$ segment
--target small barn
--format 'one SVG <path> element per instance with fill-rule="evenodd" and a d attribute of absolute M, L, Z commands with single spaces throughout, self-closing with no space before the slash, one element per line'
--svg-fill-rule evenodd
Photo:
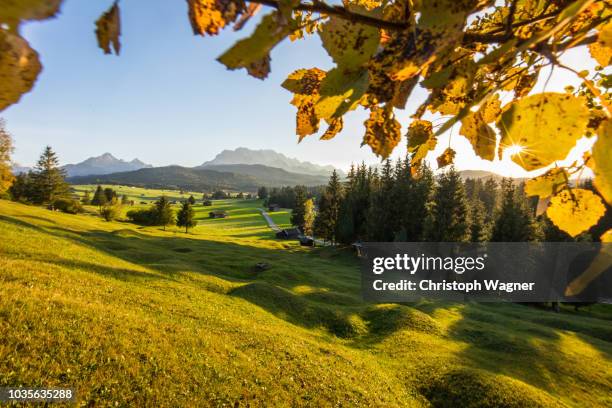
<path fill-rule="evenodd" d="M 210 212 L 209 213 L 209 218 L 225 218 L 227 217 L 227 213 L 224 211 L 212 211 Z"/>
<path fill-rule="evenodd" d="M 300 245 L 303 246 L 307 246 L 314 247 L 315 245 L 315 243 L 314 238 L 307 236 L 302 235 L 299 237 Z"/>
<path fill-rule="evenodd" d="M 280 205 L 276 204 L 269 204 L 268 208 L 268 212 L 274 212 L 279 210 L 280 209 Z"/>
<path fill-rule="evenodd" d="M 281 230 L 276 233 L 276 238 L 281 239 L 298 239 L 301 234 L 300 230 L 297 228 L 292 228 L 288 229 L 285 229 Z"/>

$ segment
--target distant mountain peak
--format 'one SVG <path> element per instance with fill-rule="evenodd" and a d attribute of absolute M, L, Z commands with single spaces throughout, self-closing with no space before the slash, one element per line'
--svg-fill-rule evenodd
<path fill-rule="evenodd" d="M 289 172 L 304 174 L 315 175 L 329 176 L 334 169 L 332 165 L 324 166 L 305 161 L 301 161 L 295 158 L 290 158 L 283 154 L 270 149 L 265 149 L 255 150 L 243 147 L 239 147 L 233 150 L 224 150 L 218 154 L 213 160 L 203 163 L 200 167 L 206 167 L 220 165 L 233 165 L 237 164 L 252 165 L 261 165 L 283 169 Z M 340 170 L 336 169 L 341 176 L 345 174 Z"/>
<path fill-rule="evenodd" d="M 108 152 L 96 157 L 91 157 L 77 164 L 69 164 L 63 167 L 69 177 L 95 175 L 102 175 L 120 172 L 132 171 L 144 168 L 149 168 L 153 166 L 144 163 L 138 159 L 134 159 L 129 162 L 117 158 L 109 152 Z"/>

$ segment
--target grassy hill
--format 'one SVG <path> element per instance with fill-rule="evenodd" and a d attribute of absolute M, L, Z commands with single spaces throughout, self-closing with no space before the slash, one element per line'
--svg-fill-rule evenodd
<path fill-rule="evenodd" d="M 292 186 L 300 184 L 311 186 L 327 184 L 328 177 L 291 173 L 281 169 L 258 165 L 221 165 L 210 168 L 189 168 L 178 166 L 172 166 L 140 169 L 135 171 L 124 172 L 102 175 L 72 177 L 67 180 L 73 184 L 111 184 L 126 185 L 156 189 L 182 189 L 202 192 L 218 190 L 245 191 L 255 192 L 261 186 L 275 187 L 286 186 Z"/>
<path fill-rule="evenodd" d="M 459 407 L 610 406 L 612 402 L 612 309 L 602 304 L 578 313 L 566 308 L 559 314 L 512 304 L 469 304 L 429 302 L 414 304 L 374 305 L 361 303 L 358 264 L 351 254 L 330 248 L 301 248 L 294 242 L 276 241 L 258 211 L 260 201 L 217 200 L 212 208 L 228 210 L 228 219 L 205 219 L 210 207 L 196 207 L 200 221 L 192 233 L 104 221 L 92 215 L 68 215 L 0 200 L 0 386 L 74 386 L 80 404 L 131 406 L 418 406 Z M 288 223 L 287 212 L 275 213 L 277 223 Z M 271 268 L 262 272 L 253 267 L 259 262 L 267 262 Z"/>

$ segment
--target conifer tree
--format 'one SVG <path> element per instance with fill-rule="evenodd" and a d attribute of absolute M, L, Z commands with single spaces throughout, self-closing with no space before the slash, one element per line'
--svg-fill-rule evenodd
<path fill-rule="evenodd" d="M 343 198 L 343 188 L 336 170 L 334 170 L 324 191 L 319 198 L 318 203 L 318 211 L 316 215 L 314 224 L 315 234 L 327 241 L 334 243 L 336 242 L 336 238 L 340 208 Z"/>
<path fill-rule="evenodd" d="M 268 191 L 266 187 L 264 186 L 258 188 L 258 198 L 264 200 L 268 198 Z"/>
<path fill-rule="evenodd" d="M 468 205 L 463 183 L 458 172 L 452 168 L 439 176 L 433 199 L 430 220 L 427 226 L 427 240 L 433 242 L 464 242 L 470 240 Z"/>
<path fill-rule="evenodd" d="M 531 210 L 526 203 L 526 198 L 522 192 L 516 188 L 511 178 L 507 178 L 502 181 L 501 186 L 502 194 L 500 210 L 495 221 L 492 232 L 491 241 L 498 242 L 518 242 L 535 241 L 541 238 L 541 231 L 533 215 Z"/>
<path fill-rule="evenodd" d="M 393 193 L 395 186 L 394 176 L 391 162 L 388 158 L 383 165 L 379 182 L 372 194 L 372 199 L 368 216 L 368 240 L 373 241 L 384 242 L 393 240 L 394 234 L 397 230 L 397 202 L 395 202 Z"/>
<path fill-rule="evenodd" d="M 414 177 L 411 176 L 411 170 L 409 160 L 405 160 L 403 163 L 399 163 L 396 169 L 396 188 L 394 192 L 394 202 L 399 212 L 397 217 L 400 223 L 399 234 L 396 233 L 396 241 L 418 242 L 424 240 L 425 228 L 425 224 L 429 218 L 429 214 L 431 209 L 431 201 L 434 190 L 434 177 L 430 168 L 426 166 L 421 167 Z"/>
<path fill-rule="evenodd" d="M 174 213 L 166 196 L 162 196 L 155 204 L 155 224 L 163 227 L 164 231 L 166 228 L 166 226 L 173 225 L 175 221 Z"/>
<path fill-rule="evenodd" d="M 190 195 L 189 199 L 188 197 L 188 201 L 191 206 L 195 205 L 196 201 L 194 196 L 193 195 Z"/>
<path fill-rule="evenodd" d="M 181 209 L 177 212 L 177 226 L 181 227 L 185 227 L 185 233 L 188 233 L 188 229 L 196 226 L 197 224 L 194 218 L 195 214 L 191 204 L 188 200 L 182 203 Z"/>
<path fill-rule="evenodd" d="M 291 216 L 290 220 L 291 224 L 295 226 L 300 229 L 300 231 L 304 232 L 305 223 L 306 207 L 306 200 L 307 200 L 305 187 L 301 186 L 295 186 L 295 204 Z"/>
<path fill-rule="evenodd" d="M 121 204 L 124 205 L 128 205 L 130 201 L 128 196 L 125 194 L 123 194 L 121 198 Z"/>
<path fill-rule="evenodd" d="M 100 207 L 105 205 L 108 201 L 104 192 L 103 188 L 99 185 L 98 185 L 94 194 L 94 196 L 91 202 L 92 205 L 98 206 Z"/>
<path fill-rule="evenodd" d="M 488 240 L 490 235 L 490 225 L 487 220 L 487 216 L 485 207 L 481 200 L 477 198 L 470 200 L 469 214 L 470 216 L 470 242 L 484 242 Z"/>
<path fill-rule="evenodd" d="M 65 179 L 65 172 L 59 166 L 59 161 L 55 153 L 50 146 L 47 146 L 41 155 L 37 163 L 33 174 L 35 191 L 35 202 L 39 204 L 51 204 L 58 198 L 65 197 L 69 194 L 69 189 Z"/>

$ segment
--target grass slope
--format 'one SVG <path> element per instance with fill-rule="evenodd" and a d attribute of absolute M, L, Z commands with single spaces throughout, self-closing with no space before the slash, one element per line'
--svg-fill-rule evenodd
<path fill-rule="evenodd" d="M 454 407 L 611 406 L 612 400 L 612 310 L 601 304 L 588 311 L 553 313 L 511 304 L 477 304 L 423 303 L 407 305 L 370 305 L 360 302 L 357 262 L 350 254 L 329 248 L 305 249 L 292 242 L 276 241 L 258 211 L 260 201 L 216 201 L 214 207 L 230 212 L 228 219 L 206 219 L 210 207 L 196 207 L 200 222 L 190 235 L 175 229 L 144 228 L 121 222 L 108 223 L 90 215 L 67 215 L 0 200 L 0 386 L 75 386 L 81 404 L 132 406 L 427 406 Z M 258 262 L 267 262 L 271 268 L 259 273 L 253 266 Z M 281 222 L 288 214 L 277 213 Z"/>

